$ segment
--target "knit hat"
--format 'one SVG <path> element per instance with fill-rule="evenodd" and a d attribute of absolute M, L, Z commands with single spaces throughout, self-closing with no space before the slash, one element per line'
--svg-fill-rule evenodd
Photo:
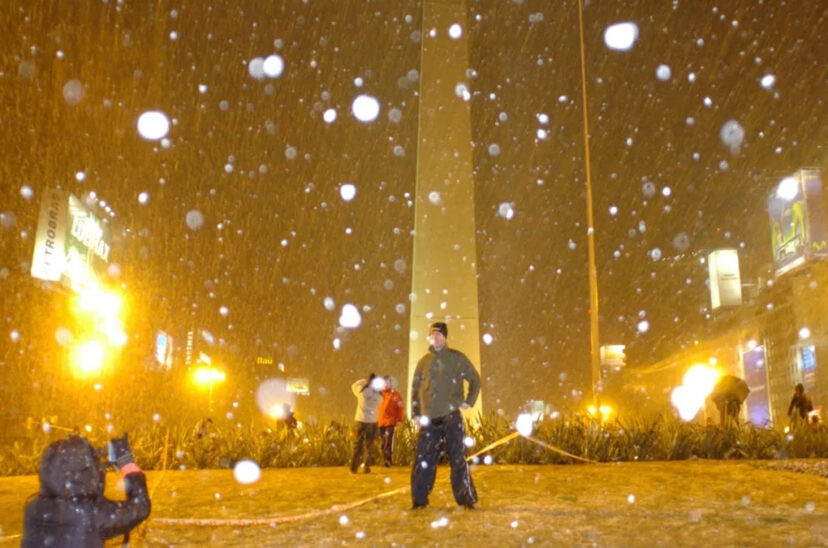
<path fill-rule="evenodd" d="M 435 331 L 442 332 L 443 336 L 447 338 L 448 334 L 447 324 L 443 322 L 435 322 L 430 326 L 429 333 L 430 334 Z"/>

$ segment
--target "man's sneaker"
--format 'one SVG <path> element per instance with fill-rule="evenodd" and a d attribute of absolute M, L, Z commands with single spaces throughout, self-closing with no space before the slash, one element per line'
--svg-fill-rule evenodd
<path fill-rule="evenodd" d="M 427 507 L 427 503 L 414 503 L 412 507 L 411 506 L 411 510 L 417 510 L 422 509 Z"/>

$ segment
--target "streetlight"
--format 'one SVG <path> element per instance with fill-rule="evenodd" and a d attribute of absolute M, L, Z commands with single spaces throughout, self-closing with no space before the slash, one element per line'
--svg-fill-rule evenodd
<path fill-rule="evenodd" d="M 226 378 L 226 374 L 222 371 L 213 367 L 200 367 L 194 371 L 194 379 L 197 384 L 208 387 L 208 396 L 209 412 L 213 412 L 213 384 L 224 382 Z"/>

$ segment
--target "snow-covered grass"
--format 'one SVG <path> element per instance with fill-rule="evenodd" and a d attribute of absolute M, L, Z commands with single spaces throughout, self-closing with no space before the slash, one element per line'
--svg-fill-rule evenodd
<path fill-rule="evenodd" d="M 824 544 L 828 534 L 828 482 L 817 473 L 825 467 L 824 461 L 789 461 L 799 473 L 768 468 L 773 462 L 692 460 L 677 462 L 620 463 L 570 466 L 538 465 L 474 466 L 473 475 L 481 501 L 474 512 L 458 508 L 452 499 L 447 467 L 441 465 L 429 508 L 412 512 L 407 491 L 344 510 L 331 509 L 408 486 L 409 468 L 374 469 L 372 474 L 351 475 L 345 467 L 266 469 L 257 483 L 247 486 L 236 483 L 231 470 L 149 472 L 153 509 L 149 523 L 133 535 L 133 545 L 313 546 L 350 544 L 379 545 L 521 546 L 526 545 L 675 546 L 747 545 L 775 546 L 787 544 L 810 546 Z M 36 477 L 0 478 L 0 525 L 9 545 L 18 543 L 25 497 L 36 490 Z M 176 525 L 158 522 L 158 518 L 206 518 L 218 520 L 302 516 L 306 517 L 278 525 L 228 526 L 219 521 L 210 526 Z M 108 477 L 112 497 L 117 476 Z"/>

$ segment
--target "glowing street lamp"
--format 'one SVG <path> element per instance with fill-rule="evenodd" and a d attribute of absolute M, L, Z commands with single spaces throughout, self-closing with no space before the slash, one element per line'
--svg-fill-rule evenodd
<path fill-rule="evenodd" d="M 213 412 L 213 385 L 216 383 L 220 383 L 226 381 L 226 374 L 222 371 L 214 367 L 198 367 L 194 373 L 194 380 L 197 384 L 208 387 L 208 397 L 209 411 Z"/>
<path fill-rule="evenodd" d="M 103 345 L 98 340 L 89 340 L 79 344 L 73 349 L 71 363 L 75 376 L 84 378 L 96 375 L 102 371 L 105 354 Z"/>

